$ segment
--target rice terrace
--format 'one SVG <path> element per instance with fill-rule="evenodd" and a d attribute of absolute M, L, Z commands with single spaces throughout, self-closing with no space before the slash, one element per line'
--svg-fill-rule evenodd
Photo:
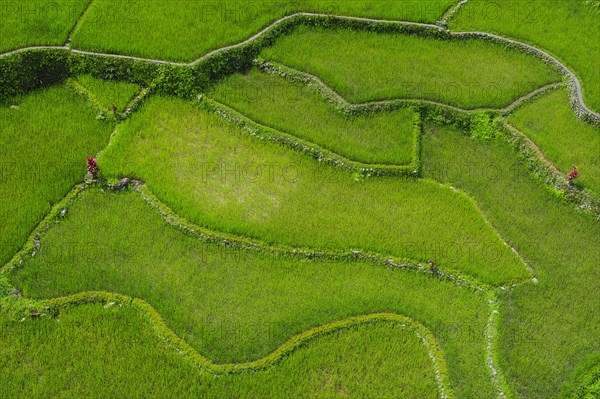
<path fill-rule="evenodd" d="M 591 0 L 1 0 L 0 17 L 0 398 L 198 398 L 599 399 L 600 395 L 600 1 Z"/>

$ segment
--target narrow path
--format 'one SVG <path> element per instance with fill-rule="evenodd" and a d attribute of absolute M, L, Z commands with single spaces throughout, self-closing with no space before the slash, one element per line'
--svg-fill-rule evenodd
<path fill-rule="evenodd" d="M 9 51 L 4 53 L 0 54 L 0 58 L 23 52 L 39 50 L 64 50 L 68 51 L 71 49 L 67 46 L 65 45 L 63 46 L 36 46 L 26 47 Z"/>
<path fill-rule="evenodd" d="M 600 114 L 593 111 L 586 106 L 584 101 L 580 82 L 574 73 L 569 70 L 566 66 L 557 59 L 544 51 L 528 44 L 486 32 L 478 32 L 466 32 L 450 33 L 451 36 L 460 37 L 477 37 L 486 38 L 510 44 L 525 50 L 542 58 L 558 67 L 561 72 L 569 79 L 571 99 L 576 115 L 581 118 L 586 117 L 590 118 L 595 125 L 600 124 Z"/>
<path fill-rule="evenodd" d="M 506 115 L 510 113 L 523 104 L 536 97 L 551 91 L 565 86 L 565 82 L 561 82 L 557 83 L 552 83 L 541 87 L 519 98 L 504 108 L 497 110 Z"/>
<path fill-rule="evenodd" d="M 346 16 L 341 16 L 325 14 L 304 12 L 298 12 L 281 18 L 275 21 L 270 25 L 251 37 L 239 43 L 214 50 L 189 63 L 190 66 L 193 66 L 215 54 L 243 46 L 253 42 L 284 22 L 303 16 L 310 16 L 324 18 L 333 18 L 343 20 L 351 20 L 375 23 L 390 24 L 409 26 L 414 26 L 433 29 L 440 30 L 438 26 L 431 24 L 422 23 L 407 21 L 388 20 Z"/>
<path fill-rule="evenodd" d="M 139 57 L 122 55 L 115 54 L 101 53 L 87 51 L 68 48 L 72 52 L 76 54 L 88 55 L 92 56 L 101 57 L 106 57 L 120 59 L 125 59 L 137 61 L 142 61 L 162 65 L 185 66 L 190 66 L 190 64 L 174 62 L 167 61 L 154 59 L 143 58 Z"/>

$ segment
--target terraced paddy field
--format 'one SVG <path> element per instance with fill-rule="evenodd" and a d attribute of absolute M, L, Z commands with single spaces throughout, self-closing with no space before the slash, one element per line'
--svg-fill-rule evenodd
<path fill-rule="evenodd" d="M 135 1 L 124 3 L 95 0 L 87 2 L 26 2 L 1 8 L 0 63 L 0 261 L 0 397 L 389 398 L 598 398 L 600 393 L 600 120 L 596 100 L 598 4 L 592 1 L 553 2 L 411 1 L 375 2 L 336 1 L 266 2 Z"/>

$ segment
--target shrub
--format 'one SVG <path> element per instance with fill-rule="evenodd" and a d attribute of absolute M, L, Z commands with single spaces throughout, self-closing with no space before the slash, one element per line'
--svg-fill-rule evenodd
<path fill-rule="evenodd" d="M 470 124 L 470 130 L 471 136 L 475 138 L 487 140 L 492 139 L 495 135 L 495 131 L 493 113 L 486 111 L 475 112 L 471 117 Z"/>

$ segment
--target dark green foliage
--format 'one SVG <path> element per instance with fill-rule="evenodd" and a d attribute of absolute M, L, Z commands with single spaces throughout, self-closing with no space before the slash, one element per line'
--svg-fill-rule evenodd
<path fill-rule="evenodd" d="M 30 91 L 59 83 L 67 79 L 70 75 L 69 60 L 70 53 L 66 50 L 56 49 L 52 50 L 48 49 L 43 50 L 27 51 L 13 54 L 0 58 L 0 100 L 19 95 L 25 94 Z"/>
<path fill-rule="evenodd" d="M 108 80 L 116 80 L 134 83 L 144 86 L 149 86 L 153 80 L 157 77 L 160 65 L 152 62 L 128 59 L 97 56 L 75 53 L 71 53 L 70 62 L 70 71 L 72 75 L 89 74 L 97 78 Z"/>

